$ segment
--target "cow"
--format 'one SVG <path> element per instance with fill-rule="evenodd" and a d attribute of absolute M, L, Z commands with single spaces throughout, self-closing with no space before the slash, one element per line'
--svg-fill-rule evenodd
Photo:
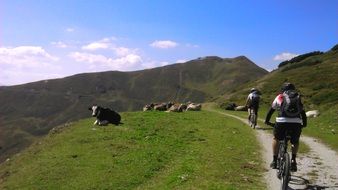
<path fill-rule="evenodd" d="M 186 111 L 187 107 L 187 105 L 185 104 L 180 104 L 179 109 L 179 110 Z"/>
<path fill-rule="evenodd" d="M 234 109 L 238 106 L 234 103 L 229 103 L 225 108 L 225 110 L 236 110 Z"/>
<path fill-rule="evenodd" d="M 104 108 L 99 106 L 94 105 L 94 106 L 88 108 L 88 110 L 92 111 L 92 116 L 95 117 L 96 117 L 96 122 L 95 120 L 94 125 L 105 126 L 103 125 L 108 125 L 109 123 L 117 125 L 122 124 L 120 121 L 121 121 L 121 116 L 116 112 L 108 108 Z"/>
<path fill-rule="evenodd" d="M 165 111 L 169 108 L 167 108 L 167 104 L 166 103 L 163 103 L 159 104 L 155 104 L 154 106 L 154 110 L 159 111 Z"/>
<path fill-rule="evenodd" d="M 154 109 L 154 104 L 148 104 L 143 107 L 143 111 L 150 111 Z"/>
<path fill-rule="evenodd" d="M 306 116 L 309 118 L 314 118 L 319 116 L 320 114 L 321 113 L 317 110 L 314 110 L 306 112 Z"/>
<path fill-rule="evenodd" d="M 187 106 L 186 111 L 200 111 L 202 106 L 201 104 L 200 104 L 191 103 Z"/>
<path fill-rule="evenodd" d="M 168 110 L 168 112 L 182 112 L 183 111 L 180 104 L 175 104 L 171 105 L 171 106 Z"/>

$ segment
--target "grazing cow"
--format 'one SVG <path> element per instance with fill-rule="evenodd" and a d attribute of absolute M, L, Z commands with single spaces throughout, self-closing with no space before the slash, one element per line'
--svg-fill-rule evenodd
<path fill-rule="evenodd" d="M 87 108 L 92 111 L 92 116 L 97 118 L 95 122 L 94 121 L 94 125 L 98 125 L 102 126 L 103 125 L 107 125 L 110 123 L 117 125 L 122 124 L 120 121 L 121 121 L 121 116 L 116 112 L 108 108 L 103 108 L 99 106 L 94 106 Z"/>
<path fill-rule="evenodd" d="M 203 105 L 199 104 L 190 103 L 187 107 L 186 111 L 200 111 L 202 106 Z"/>
<path fill-rule="evenodd" d="M 319 116 L 320 114 L 321 113 L 317 110 L 312 110 L 307 112 L 306 111 L 306 116 L 309 118 L 314 118 Z"/>

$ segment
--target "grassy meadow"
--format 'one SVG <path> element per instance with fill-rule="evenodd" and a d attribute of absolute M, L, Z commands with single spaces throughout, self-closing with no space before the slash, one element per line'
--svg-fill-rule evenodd
<path fill-rule="evenodd" d="M 0 169 L 0 189 L 87 189 L 264 189 L 262 162 L 260 158 L 260 148 L 253 132 L 249 127 L 234 119 L 228 118 L 221 115 L 206 111 L 199 112 L 172 113 L 158 112 L 130 112 L 122 114 L 124 125 L 118 126 L 92 127 L 93 118 L 78 121 L 62 129 L 54 131 L 19 155 L 14 156 L 11 160 L 3 163 Z"/>

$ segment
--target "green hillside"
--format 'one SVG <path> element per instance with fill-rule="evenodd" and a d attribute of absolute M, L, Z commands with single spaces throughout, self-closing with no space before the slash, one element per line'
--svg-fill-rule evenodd
<path fill-rule="evenodd" d="M 259 80 L 247 83 L 235 89 L 231 97 L 227 94 L 217 100 L 219 104 L 226 102 L 235 102 L 238 104 L 244 104 L 251 87 L 257 87 L 262 93 L 262 111 L 259 115 L 263 118 L 265 117 L 267 110 L 266 110 L 278 93 L 283 83 L 287 81 L 295 84 L 297 89 L 301 92 L 302 98 L 306 111 L 313 110 L 318 110 L 322 113 L 320 117 L 309 120 L 309 127 L 303 131 L 307 134 L 319 138 L 338 151 L 338 138 L 337 134 L 338 128 L 338 77 L 338 53 L 337 48 L 332 48 L 331 50 L 322 54 L 314 53 L 306 54 L 306 56 L 299 55 L 302 59 L 297 58 L 293 59 L 301 61 L 294 61 L 282 66 L 278 69 L 273 71 Z"/>
<path fill-rule="evenodd" d="M 68 122 L 88 117 L 90 114 L 87 108 L 93 104 L 97 104 L 112 108 L 118 111 L 130 111 L 141 110 L 143 105 L 154 102 L 169 102 L 167 101 L 185 102 L 189 101 L 196 102 L 203 102 L 224 93 L 231 91 L 236 86 L 261 77 L 268 73 L 264 69 L 260 68 L 244 56 L 237 57 L 232 59 L 225 59 L 213 56 L 188 61 L 182 64 L 175 64 L 163 67 L 133 72 L 121 72 L 113 71 L 97 73 L 88 73 L 76 75 L 60 79 L 41 81 L 22 85 L 6 87 L 0 87 L 0 118 L 1 122 L 0 129 L 0 162 L 4 160 L 9 156 L 28 146 L 37 137 L 47 134 L 50 129 L 58 125 Z"/>
<path fill-rule="evenodd" d="M 94 118 L 87 119 L 79 121 L 57 130 L 51 131 L 49 135 L 39 141 L 19 155 L 15 155 L 11 160 L 3 163 L 0 168 L 0 189 L 41 189 L 45 190 L 52 189 L 77 189 L 81 190 L 90 189 L 237 189 L 265 189 L 262 177 L 262 166 L 257 139 L 250 128 L 239 122 L 211 112 L 202 111 L 200 112 L 168 113 L 162 112 L 131 112 L 122 114 L 124 125 L 116 127 L 111 125 L 93 128 Z"/>

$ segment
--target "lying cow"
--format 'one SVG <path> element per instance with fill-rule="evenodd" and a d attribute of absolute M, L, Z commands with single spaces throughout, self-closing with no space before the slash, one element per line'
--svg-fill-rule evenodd
<path fill-rule="evenodd" d="M 150 111 L 154 108 L 154 104 L 149 104 L 151 105 L 148 104 L 143 107 L 143 111 Z"/>
<path fill-rule="evenodd" d="M 154 110 L 159 111 L 165 111 L 169 108 L 166 108 L 169 106 L 165 103 L 160 103 L 162 104 L 155 104 L 154 106 Z"/>
<path fill-rule="evenodd" d="M 200 111 L 202 106 L 201 104 L 197 104 L 191 103 L 187 106 L 186 111 Z"/>
<path fill-rule="evenodd" d="M 247 107 L 245 106 L 237 106 L 236 108 L 235 106 L 235 111 L 247 111 Z"/>
<path fill-rule="evenodd" d="M 168 110 L 168 112 L 182 112 L 183 111 L 180 104 L 173 104 Z"/>
<path fill-rule="evenodd" d="M 103 125 L 107 125 L 110 123 L 117 125 L 122 124 L 120 121 L 121 121 L 121 116 L 116 112 L 108 108 L 103 108 L 99 106 L 94 106 L 87 108 L 92 111 L 92 116 L 97 118 L 95 122 L 94 121 L 94 125 L 98 125 L 102 126 Z"/>

